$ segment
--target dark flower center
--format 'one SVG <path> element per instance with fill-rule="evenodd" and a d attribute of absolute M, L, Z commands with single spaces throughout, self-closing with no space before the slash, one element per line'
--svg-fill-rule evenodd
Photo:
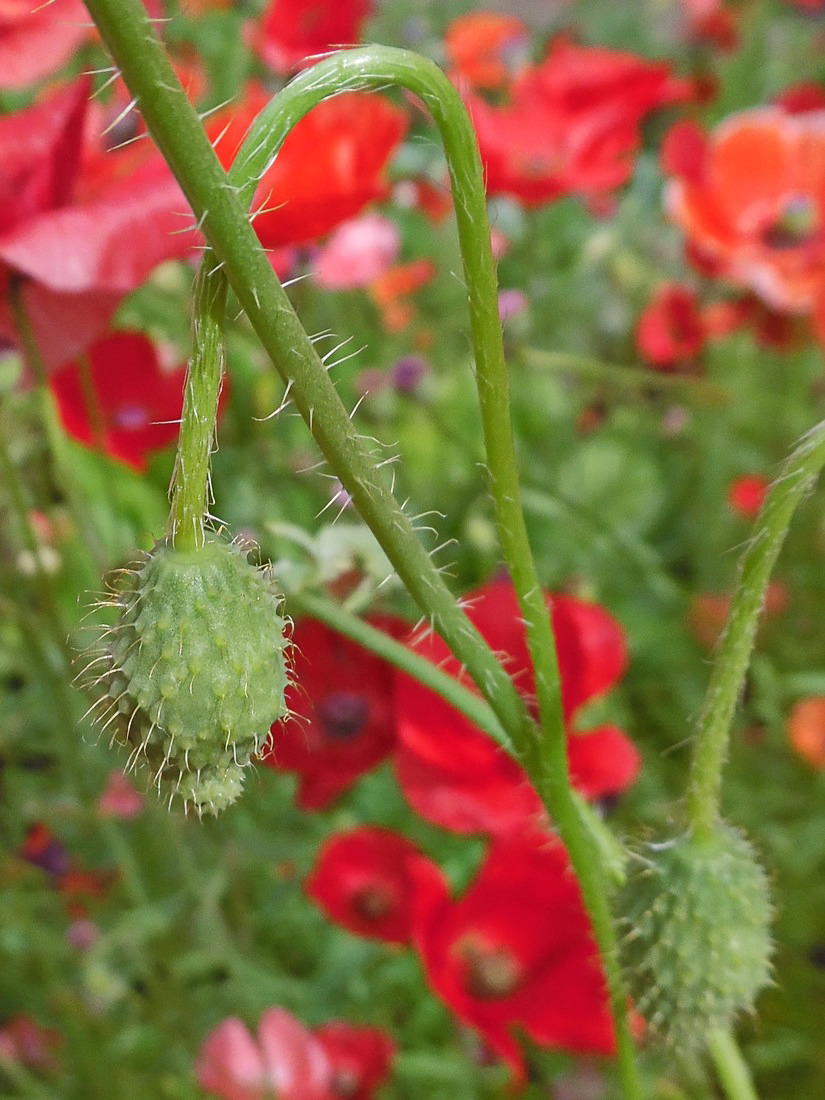
<path fill-rule="evenodd" d="M 331 1084 L 331 1090 L 334 1096 L 343 1098 L 341 1100 L 346 1100 L 357 1095 L 361 1087 L 361 1081 L 358 1075 L 352 1069 L 339 1069 L 334 1072 Z"/>
<path fill-rule="evenodd" d="M 316 706 L 316 713 L 320 721 L 324 734 L 332 740 L 350 740 L 361 732 L 366 724 L 369 713 L 369 707 L 363 696 L 350 692 L 337 692 L 327 696 Z"/>
<path fill-rule="evenodd" d="M 352 900 L 353 908 L 361 918 L 370 921 L 378 921 L 390 915 L 396 907 L 396 899 L 392 890 L 383 884 L 371 884 L 363 887 L 355 893 Z"/>
<path fill-rule="evenodd" d="M 522 981 L 522 968 L 520 962 L 509 948 L 503 946 L 489 944 L 479 940 L 475 937 L 469 937 L 458 945 L 457 951 L 464 964 L 463 983 L 466 991 L 470 996 L 484 1000 L 506 997 L 516 991 Z"/>
<path fill-rule="evenodd" d="M 797 248 L 813 242 L 822 228 L 818 209 L 813 199 L 806 194 L 797 194 L 787 199 L 776 221 L 768 227 L 763 236 L 764 242 L 770 247 L 781 249 Z"/>

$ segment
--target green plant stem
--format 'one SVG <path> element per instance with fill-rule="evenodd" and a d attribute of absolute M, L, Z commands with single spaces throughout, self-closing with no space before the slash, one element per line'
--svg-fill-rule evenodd
<path fill-rule="evenodd" d="M 392 81 L 411 89 L 427 103 L 440 127 L 457 126 L 449 150 L 475 339 L 483 344 L 477 366 L 494 500 L 505 553 L 520 600 L 535 668 L 540 710 L 547 736 L 540 736 L 510 678 L 460 608 L 390 492 L 387 482 L 353 427 L 324 368 L 270 266 L 245 215 L 241 194 L 250 202 L 255 183 L 277 150 L 269 131 L 276 109 L 273 102 L 262 112 L 227 180 L 138 0 L 87 0 L 87 5 L 148 126 L 181 185 L 240 302 L 324 454 L 410 592 L 489 701 L 559 829 L 580 883 L 606 968 L 616 1028 L 620 1069 L 627 1098 L 640 1097 L 623 986 L 616 958 L 615 937 L 597 856 L 570 790 L 560 698 L 560 684 L 552 628 L 524 533 L 510 423 L 506 414 L 506 373 L 500 351 L 500 327 L 494 309 L 496 292 L 479 159 L 472 128 L 452 86 L 434 64 L 401 51 L 380 47 L 345 52 L 305 72 L 291 84 L 288 105 L 277 109 L 281 140 L 310 107 L 328 94 Z M 481 211 L 480 227 L 466 205 L 470 194 Z"/>
<path fill-rule="evenodd" d="M 748 1067 L 731 1032 L 726 1030 L 711 1031 L 708 1037 L 708 1047 L 720 1082 L 728 1100 L 758 1100 Z"/>
<path fill-rule="evenodd" d="M 166 537 L 181 549 L 199 548 L 204 544 L 204 526 L 210 501 L 210 457 L 213 448 L 219 396 L 225 362 L 224 337 L 227 291 L 227 283 L 211 253 L 201 266 L 194 285 L 196 307 L 193 320 L 193 350 L 187 372 L 181 426 L 171 489 L 171 507 Z"/>
<path fill-rule="evenodd" d="M 566 373 L 608 386 L 615 391 L 635 394 L 646 391 L 659 391 L 703 398 L 710 404 L 725 404 L 730 402 L 732 396 L 724 388 L 702 377 L 667 373 L 648 368 L 607 362 L 596 358 L 575 353 L 528 347 L 520 350 L 520 355 L 529 367 L 561 373 Z"/>
<path fill-rule="evenodd" d="M 407 646 L 342 607 L 330 599 L 309 592 L 289 593 L 290 609 L 317 619 L 411 676 L 426 687 L 431 689 L 504 748 L 508 748 L 509 739 L 489 705 L 457 680 Z"/>
<path fill-rule="evenodd" d="M 722 771 L 727 751 L 730 727 L 747 671 L 770 576 L 797 506 L 813 488 L 825 462 L 825 425 L 824 421 L 806 434 L 788 458 L 770 489 L 755 524 L 753 535 L 740 561 L 738 581 L 698 721 L 690 770 L 686 809 L 689 827 L 696 835 L 706 835 L 712 832 L 718 821 Z"/>
<path fill-rule="evenodd" d="M 78 493 L 66 459 L 65 438 L 48 382 L 48 375 L 26 310 L 20 279 L 12 278 L 9 289 L 9 305 L 25 363 L 34 378 L 41 407 L 41 417 L 58 487 L 67 499 L 79 534 L 98 572 L 102 573 L 108 564 L 105 551 L 98 537 L 87 507 Z"/>

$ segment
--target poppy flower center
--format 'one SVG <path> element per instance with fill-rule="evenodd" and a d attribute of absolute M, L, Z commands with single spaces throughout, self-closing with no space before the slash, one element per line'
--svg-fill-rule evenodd
<path fill-rule="evenodd" d="M 353 895 L 353 908 L 361 918 L 370 921 L 378 921 L 390 915 L 396 907 L 396 898 L 393 891 L 387 885 L 375 883 L 364 886 Z"/>
<path fill-rule="evenodd" d="M 142 429 L 148 425 L 150 417 L 146 408 L 136 404 L 126 404 L 115 408 L 113 419 L 115 428 L 127 431 L 134 431 Z"/>
<path fill-rule="evenodd" d="M 764 241 L 768 246 L 779 249 L 797 248 L 812 242 L 822 229 L 820 216 L 816 204 L 810 196 L 803 194 L 797 194 L 786 199 L 776 221 L 768 227 L 763 236 Z"/>
<path fill-rule="evenodd" d="M 332 740 L 349 740 L 358 735 L 366 724 L 369 713 L 368 704 L 362 696 L 351 692 L 339 692 L 328 695 L 320 701 L 316 709 L 324 734 Z"/>
<path fill-rule="evenodd" d="M 465 990 L 470 996 L 483 1000 L 490 1000 L 508 996 L 517 990 L 522 981 L 522 965 L 510 949 L 503 946 L 490 944 L 473 936 L 465 939 L 458 945 L 457 952 L 464 965 L 463 983 Z"/>
<path fill-rule="evenodd" d="M 334 1096 L 347 1100 L 358 1095 L 361 1087 L 361 1081 L 356 1072 L 350 1069 L 341 1069 L 334 1072 L 331 1084 L 331 1090 Z"/>

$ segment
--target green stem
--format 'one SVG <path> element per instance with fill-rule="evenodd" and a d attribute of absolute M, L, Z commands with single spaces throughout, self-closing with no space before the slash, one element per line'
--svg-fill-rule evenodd
<path fill-rule="evenodd" d="M 98 537 L 87 507 L 79 494 L 66 457 L 65 438 L 48 381 L 48 376 L 24 302 L 21 279 L 12 278 L 9 289 L 9 304 L 24 360 L 34 378 L 41 407 L 41 417 L 55 475 L 59 488 L 68 502 L 79 534 L 83 541 L 98 573 L 102 573 L 108 565 L 105 551 Z"/>
<path fill-rule="evenodd" d="M 210 457 L 213 448 L 219 396 L 225 361 L 224 341 L 227 283 L 214 256 L 209 254 L 202 265 L 194 284 L 195 308 L 193 322 L 193 351 L 187 372 L 181 425 L 171 489 L 171 508 L 166 537 L 183 550 L 201 547 L 204 541 L 204 524 L 207 518 L 210 499 Z"/>
<path fill-rule="evenodd" d="M 569 373 L 577 377 L 610 386 L 613 390 L 635 394 L 639 392 L 651 391 L 674 392 L 687 397 L 694 396 L 704 398 L 709 404 L 726 404 L 732 399 L 730 393 L 720 386 L 702 377 L 667 373 L 647 368 L 611 363 L 592 357 L 569 352 L 526 347 L 519 353 L 529 367 L 563 373 Z"/>
<path fill-rule="evenodd" d="M 289 594 L 289 606 L 299 614 L 306 614 L 324 623 L 336 631 L 379 656 L 440 696 L 506 750 L 511 751 L 510 740 L 489 705 L 454 678 L 404 644 L 396 640 L 328 598 L 304 591 Z"/>
<path fill-rule="evenodd" d="M 575 869 L 605 963 L 616 1027 L 620 1068 L 627 1097 L 640 1096 L 612 922 L 596 857 L 569 786 L 559 676 L 552 628 L 525 535 L 507 401 L 506 377 L 497 312 L 495 274 L 490 252 L 482 174 L 473 131 L 457 93 L 434 64 L 405 52 L 381 47 L 344 52 L 300 75 L 259 117 L 227 180 L 138 0 L 86 0 L 88 8 L 141 109 L 145 121 L 179 181 L 240 302 L 324 454 L 410 592 L 438 632 L 463 663 L 511 737 L 521 761 L 556 822 Z M 423 98 L 446 136 L 463 249 L 493 495 L 505 554 L 520 601 L 536 673 L 536 688 L 546 736 L 540 736 L 509 676 L 460 608 L 390 492 L 384 476 L 357 435 L 326 372 L 257 241 L 239 198 L 251 202 L 255 186 L 289 130 L 312 106 L 330 94 L 390 82 L 400 83 Z"/>
<path fill-rule="evenodd" d="M 383 471 L 355 430 L 322 361 L 301 324 L 254 233 L 234 180 L 228 180 L 139 0 L 88 0 L 87 6 L 132 93 L 137 98 L 145 122 L 177 178 L 209 243 L 215 248 L 225 274 L 269 356 L 290 389 L 290 395 L 322 451 L 389 558 L 408 590 L 489 700 L 504 728 L 524 742 L 534 739 L 534 727 L 524 702 L 504 669 L 463 612 L 417 537 L 412 523 L 393 498 Z"/>
<path fill-rule="evenodd" d="M 709 1051 L 725 1094 L 729 1100 L 758 1100 L 748 1067 L 743 1058 L 731 1031 L 717 1030 L 710 1033 L 708 1039 Z"/>
<path fill-rule="evenodd" d="M 739 577 L 698 722 L 691 764 L 686 808 L 689 826 L 696 835 L 710 834 L 718 821 L 722 771 L 727 751 L 730 727 L 747 671 L 770 576 L 797 506 L 813 488 L 825 462 L 825 425 L 824 421 L 806 434 L 788 458 L 768 494 L 755 524 L 753 536 L 740 561 Z"/>

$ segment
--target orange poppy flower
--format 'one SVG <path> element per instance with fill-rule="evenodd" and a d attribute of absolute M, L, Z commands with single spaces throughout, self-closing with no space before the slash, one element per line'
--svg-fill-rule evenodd
<path fill-rule="evenodd" d="M 787 731 L 790 742 L 796 751 L 813 767 L 818 770 L 825 770 L 825 697 L 812 697 L 800 701 L 794 706 L 787 720 Z"/>
<path fill-rule="evenodd" d="M 776 310 L 805 313 L 811 311 L 825 290 L 825 110 L 793 115 L 773 105 L 731 115 L 709 136 L 702 159 L 687 171 L 680 171 L 672 140 L 666 165 L 679 177 L 670 182 L 667 193 L 668 211 L 687 233 L 691 249 L 710 264 L 710 268 L 751 289 Z M 694 151 L 702 147 L 694 134 L 689 134 Z"/>
<path fill-rule="evenodd" d="M 445 52 L 454 74 L 477 89 L 497 89 L 507 84 L 514 71 L 523 66 L 529 44 L 529 31 L 523 22 L 515 16 L 490 12 L 471 12 L 453 20 L 447 29 L 444 41 Z"/>

